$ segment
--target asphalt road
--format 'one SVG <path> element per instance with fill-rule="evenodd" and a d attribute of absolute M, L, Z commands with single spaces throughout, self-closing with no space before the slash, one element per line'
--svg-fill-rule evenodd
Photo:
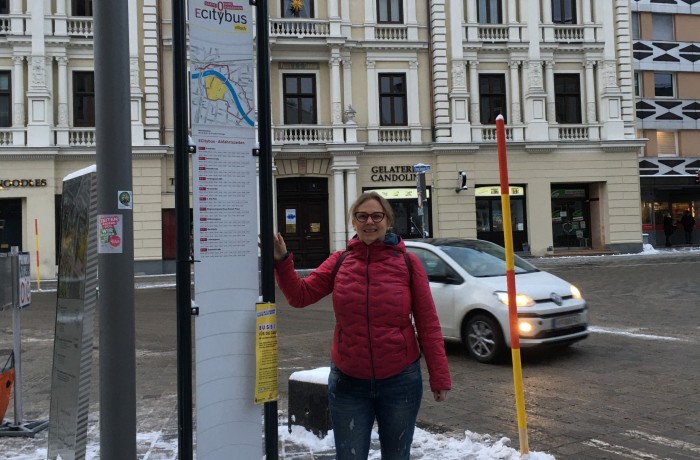
<path fill-rule="evenodd" d="M 657 256 L 533 259 L 534 264 L 578 285 L 589 305 L 592 331 L 587 339 L 568 348 L 529 353 L 524 350 L 522 359 L 529 446 L 531 450 L 547 452 L 558 458 L 593 459 L 671 459 L 700 458 L 700 308 L 700 253 L 683 255 L 663 254 Z M 419 418 L 419 425 L 432 431 L 457 432 L 469 431 L 509 437 L 513 448 L 519 445 L 511 364 L 484 365 L 472 360 L 460 346 L 449 344 L 447 350 L 454 386 L 447 403 L 435 403 L 427 392 Z M 278 297 L 280 348 L 280 383 L 294 370 L 328 365 L 328 356 L 333 325 L 333 316 L 329 299 L 302 310 L 284 308 L 284 297 Z"/>
<path fill-rule="evenodd" d="M 523 369 L 529 445 L 531 450 L 551 453 L 558 459 L 681 459 L 700 458 L 700 313 L 700 252 L 688 254 L 662 254 L 658 256 L 534 259 L 534 263 L 578 285 L 589 303 L 592 331 L 589 338 L 565 349 L 523 354 Z M 485 365 L 472 361 L 460 346 L 449 344 L 447 350 L 454 386 L 446 403 L 435 403 L 427 391 L 419 417 L 419 426 L 430 431 L 461 434 L 466 430 L 511 439 L 511 447 L 519 448 L 511 364 Z M 162 439 L 177 439 L 175 289 L 167 287 L 136 290 L 137 416 L 139 433 L 158 432 Z M 279 410 L 283 417 L 287 408 L 287 377 L 296 370 L 327 366 L 334 318 L 329 299 L 302 310 L 289 308 L 278 291 L 280 382 Z M 55 309 L 55 292 L 34 293 L 32 305 L 22 312 L 25 420 L 37 420 L 48 416 Z M 11 315 L 0 311 L 0 357 L 11 347 Z M 96 334 L 91 415 L 99 408 L 98 364 L 99 341 Z M 19 452 L 31 452 L 37 445 L 30 440 L 4 439 L 0 444 Z M 154 456 L 159 446 L 152 444 L 147 447 Z"/>

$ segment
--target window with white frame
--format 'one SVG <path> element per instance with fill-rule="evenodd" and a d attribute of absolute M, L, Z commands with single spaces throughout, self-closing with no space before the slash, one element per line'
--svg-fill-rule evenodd
<path fill-rule="evenodd" d="M 657 130 L 656 134 L 657 146 L 657 156 L 677 156 L 677 137 L 675 131 L 667 131 Z"/>
<path fill-rule="evenodd" d="M 488 125 L 495 124 L 497 115 L 502 115 L 506 119 L 506 82 L 504 74 L 479 74 L 479 93 L 480 115 L 480 123 Z"/>
<path fill-rule="evenodd" d="M 577 24 L 576 7 L 576 0 L 552 0 L 552 22 L 555 24 Z"/>
<path fill-rule="evenodd" d="M 284 124 L 289 125 L 298 125 L 300 124 L 313 125 L 317 124 L 317 107 L 316 84 L 316 76 L 313 74 L 283 74 L 283 81 L 284 113 Z"/>
<path fill-rule="evenodd" d="M 634 95 L 637 97 L 642 97 L 643 78 L 641 73 L 639 71 L 635 71 L 634 74 Z"/>
<path fill-rule="evenodd" d="M 403 0 L 377 0 L 377 22 L 381 24 L 403 24 Z"/>
<path fill-rule="evenodd" d="M 675 94 L 674 76 L 672 73 L 664 72 L 654 72 L 654 79 L 655 97 L 662 98 L 673 98 Z"/>
<path fill-rule="evenodd" d="M 407 115 L 407 94 L 406 75 L 403 73 L 386 73 L 378 75 L 379 93 L 380 126 L 405 126 L 408 124 Z"/>
<path fill-rule="evenodd" d="M 556 122 L 564 124 L 578 124 L 582 123 L 580 76 L 577 74 L 554 74 L 555 104 Z"/>
<path fill-rule="evenodd" d="M 673 41 L 675 38 L 673 20 L 673 15 L 667 14 L 660 14 L 652 13 L 652 40 L 664 40 Z"/>
<path fill-rule="evenodd" d="M 477 0 L 477 15 L 479 24 L 503 24 L 502 5 L 502 0 Z"/>
<path fill-rule="evenodd" d="M 281 0 L 281 16 L 284 18 L 314 18 L 314 5 L 313 0 Z"/>
<path fill-rule="evenodd" d="M 10 127 L 12 124 L 12 111 L 11 113 L 12 106 L 11 97 L 12 99 L 11 90 L 11 72 L 9 71 L 0 71 L 0 127 Z"/>
<path fill-rule="evenodd" d="M 95 99 L 94 72 L 90 71 L 75 71 L 73 74 L 73 127 L 95 127 Z"/>

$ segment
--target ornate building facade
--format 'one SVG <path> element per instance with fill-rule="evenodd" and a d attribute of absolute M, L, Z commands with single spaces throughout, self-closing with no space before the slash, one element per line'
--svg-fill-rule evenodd
<path fill-rule="evenodd" d="M 467 0 L 463 2 L 399 0 L 303 0 L 270 2 L 271 90 L 271 109 L 277 224 L 302 267 L 313 267 L 331 251 L 342 249 L 353 232 L 347 214 L 348 206 L 361 191 L 377 190 L 389 199 L 396 213 L 395 231 L 403 236 L 477 237 L 502 243 L 503 224 L 512 226 L 517 250 L 528 249 L 535 255 L 577 249 L 639 251 L 642 245 L 638 160 L 644 141 L 635 137 L 634 77 L 629 0 Z M 95 162 L 93 38 L 91 0 L 9 1 L 6 10 L 0 9 L 0 252 L 15 244 L 32 253 L 38 236 L 42 276 L 55 276 L 57 213 L 62 176 Z M 170 3 L 153 0 L 129 0 L 136 271 L 151 273 L 172 271 L 174 252 L 172 45 Z M 512 223 L 502 222 L 494 117 L 505 116 L 512 206 Z M 430 165 L 425 175 L 426 200 L 419 207 L 413 165 Z"/>

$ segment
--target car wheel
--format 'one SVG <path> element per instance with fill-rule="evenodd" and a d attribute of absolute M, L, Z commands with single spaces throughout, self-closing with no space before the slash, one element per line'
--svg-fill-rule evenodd
<path fill-rule="evenodd" d="M 496 320 L 486 315 L 479 314 L 472 317 L 466 324 L 463 331 L 463 339 L 470 355 L 479 362 L 486 363 L 497 363 L 502 357 L 505 350 L 505 344 L 503 338 L 503 334 Z"/>

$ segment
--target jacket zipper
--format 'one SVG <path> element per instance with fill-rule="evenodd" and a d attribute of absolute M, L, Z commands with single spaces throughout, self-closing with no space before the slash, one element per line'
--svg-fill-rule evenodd
<path fill-rule="evenodd" d="M 372 374 L 372 379 L 375 380 L 375 370 L 373 357 L 372 336 L 371 332 L 370 313 L 370 304 L 369 306 L 370 298 L 369 291 L 370 285 L 369 268 L 371 252 L 367 246 L 366 269 L 366 287 L 367 285 L 366 294 L 366 317 L 368 336 L 369 353 L 370 363 Z"/>

